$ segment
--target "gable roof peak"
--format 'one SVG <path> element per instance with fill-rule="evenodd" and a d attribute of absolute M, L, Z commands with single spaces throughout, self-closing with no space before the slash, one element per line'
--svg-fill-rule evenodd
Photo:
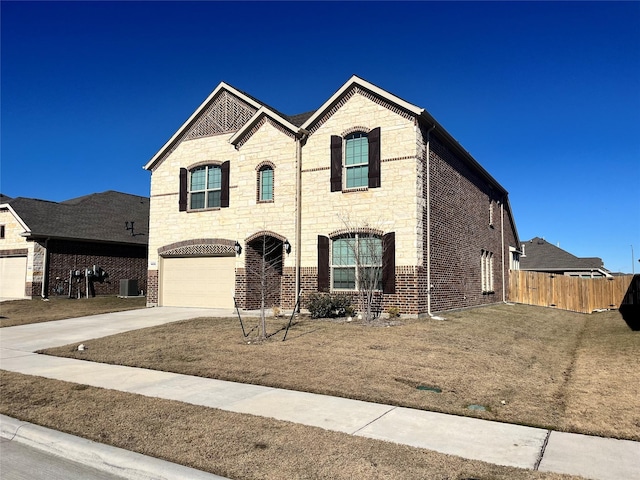
<path fill-rule="evenodd" d="M 389 104 L 396 106 L 412 115 L 419 116 L 423 114 L 425 110 L 404 100 L 397 96 L 373 84 L 354 74 L 335 92 L 335 93 L 302 124 L 301 128 L 308 130 L 330 110 L 337 103 L 355 87 L 363 89 L 380 98 Z"/>
<path fill-rule="evenodd" d="M 194 134 L 193 138 L 213 134 L 210 132 L 199 132 L 198 123 L 201 118 L 210 114 L 215 116 L 217 110 L 225 110 L 225 106 L 230 102 L 235 104 L 242 113 L 234 126 L 226 126 L 229 127 L 212 133 L 222 133 L 235 131 L 240 127 L 260 109 L 264 104 L 246 93 L 224 82 L 220 82 L 217 86 L 192 114 L 160 149 L 143 168 L 147 170 L 152 170 L 186 138 Z M 232 98 L 223 99 L 219 109 L 214 108 L 216 102 L 226 91 Z M 214 121 L 209 125 L 216 125 L 220 123 Z M 225 114 L 223 118 L 228 118 Z M 193 133 L 194 128 L 197 130 Z"/>

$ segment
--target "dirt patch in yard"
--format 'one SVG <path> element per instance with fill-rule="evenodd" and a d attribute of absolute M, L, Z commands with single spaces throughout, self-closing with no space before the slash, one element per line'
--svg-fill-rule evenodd
<path fill-rule="evenodd" d="M 237 318 L 204 318 L 160 326 L 85 342 L 90 348 L 84 352 L 74 351 L 75 345 L 46 350 L 50 354 L 310 392 L 554 429 L 636 440 L 640 440 L 640 397 L 637 386 L 640 382 L 637 354 L 640 349 L 640 332 L 631 331 L 616 311 L 585 315 L 547 308 L 518 305 L 498 305 L 445 314 L 446 321 L 403 319 L 400 324 L 379 328 L 369 328 L 355 322 L 334 322 L 305 319 L 294 325 L 283 343 L 281 333 L 262 343 L 243 338 Z M 270 319 L 269 331 L 278 331 L 287 321 L 283 319 Z M 257 320 L 246 320 L 249 329 Z M 485 407 L 469 409 L 470 405 Z"/>

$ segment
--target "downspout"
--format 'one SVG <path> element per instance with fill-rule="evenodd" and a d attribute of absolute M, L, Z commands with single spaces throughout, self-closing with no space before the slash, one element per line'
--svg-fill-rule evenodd
<path fill-rule="evenodd" d="M 505 287 L 506 289 L 505 274 L 505 252 L 504 229 L 504 196 L 500 204 L 501 212 L 501 241 L 502 263 L 502 299 L 503 303 L 506 303 L 506 292 Z"/>
<path fill-rule="evenodd" d="M 435 123 L 426 133 L 426 206 L 427 214 L 426 225 L 427 245 L 426 249 L 427 257 L 427 313 L 429 317 L 433 318 L 433 315 L 431 311 L 431 292 L 432 288 L 431 281 L 431 261 L 430 257 L 431 251 L 431 243 L 430 239 L 431 235 L 430 220 L 430 198 L 431 194 L 430 189 L 430 132 L 435 129 Z"/>
<path fill-rule="evenodd" d="M 300 294 L 301 276 L 301 227 L 302 213 L 301 209 L 302 203 L 302 184 L 302 145 L 308 136 L 310 132 L 301 128 L 296 136 L 296 206 L 295 241 L 295 283 L 294 300 L 296 305 Z M 300 310 L 300 305 L 297 305 L 297 314 Z"/>

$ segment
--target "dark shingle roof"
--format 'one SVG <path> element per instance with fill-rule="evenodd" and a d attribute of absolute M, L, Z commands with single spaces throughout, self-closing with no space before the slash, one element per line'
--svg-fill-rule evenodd
<path fill-rule="evenodd" d="M 36 199 L 19 197 L 7 201 L 31 231 L 31 237 L 44 237 L 132 244 L 148 244 L 149 198 L 112 191 L 107 191 L 68 200 L 60 203 Z M 125 229 L 125 222 L 134 222 L 134 235 Z"/>
<path fill-rule="evenodd" d="M 290 123 L 299 127 L 307 121 L 315 112 L 316 111 L 310 111 L 308 112 L 307 112 L 290 116 L 287 117 Z"/>
<path fill-rule="evenodd" d="M 543 238 L 536 237 L 524 243 L 524 255 L 520 259 L 520 268 L 523 270 L 569 270 L 592 269 L 603 268 L 603 262 L 601 258 L 595 257 L 577 257 L 562 249 L 545 241 Z"/>

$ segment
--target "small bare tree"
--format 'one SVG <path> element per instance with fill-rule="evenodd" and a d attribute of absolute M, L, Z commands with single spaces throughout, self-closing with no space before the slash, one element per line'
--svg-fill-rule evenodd
<path fill-rule="evenodd" d="M 372 321 L 378 316 L 380 309 L 374 307 L 380 301 L 383 289 L 383 274 L 388 265 L 389 261 L 385 254 L 384 250 L 382 229 L 374 227 L 368 222 L 354 222 L 346 217 L 342 219 L 345 226 L 345 235 L 338 240 L 338 248 L 345 249 L 347 254 L 346 261 L 352 270 L 354 278 L 349 279 L 352 283 L 357 293 L 359 311 L 362 312 L 366 321 Z"/>
<path fill-rule="evenodd" d="M 249 244 L 250 251 L 246 255 L 253 255 L 258 258 L 257 262 L 248 261 L 246 266 L 247 276 L 249 280 L 250 290 L 257 287 L 259 295 L 260 321 L 260 326 L 258 334 L 258 338 L 262 340 L 267 338 L 266 314 L 267 310 L 278 306 L 280 300 L 281 288 L 281 280 L 283 265 L 283 242 L 265 233 Z"/>

